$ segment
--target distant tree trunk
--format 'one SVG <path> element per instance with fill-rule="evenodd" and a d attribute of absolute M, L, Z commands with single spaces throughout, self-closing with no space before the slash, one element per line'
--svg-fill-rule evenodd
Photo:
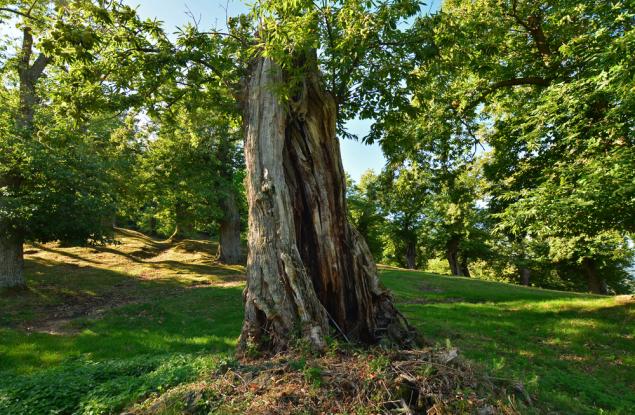
<path fill-rule="evenodd" d="M 460 241 L 458 237 L 454 236 L 446 243 L 446 255 L 451 272 L 452 275 L 457 276 L 462 275 L 461 268 L 459 264 L 459 245 Z"/>
<path fill-rule="evenodd" d="M 190 224 L 188 216 L 187 208 L 186 204 L 182 201 L 177 201 L 175 205 L 175 229 L 173 233 L 168 240 L 173 241 L 181 241 L 186 238 L 191 231 L 192 230 Z"/>
<path fill-rule="evenodd" d="M 157 224 L 157 219 L 154 215 L 150 217 L 149 222 L 150 233 L 153 235 L 156 235 L 157 233 L 157 228 L 158 222 Z"/>
<path fill-rule="evenodd" d="M 31 65 L 31 59 L 33 51 L 33 40 L 31 28 L 27 26 L 23 28 L 23 35 L 21 49 L 19 53 L 18 67 L 19 89 L 19 109 L 15 124 L 18 135 L 25 140 L 31 139 L 33 132 L 33 123 L 37 101 L 36 86 L 50 60 L 45 54 L 40 54 Z M 18 288 L 26 286 L 23 271 L 23 245 L 24 239 L 20 232 L 5 224 L 0 223 L 0 288 Z M 9 188 L 10 192 L 18 192 L 22 181 L 20 171 L 15 171 L 5 176 L 0 178 L 0 187 L 5 186 Z"/>
<path fill-rule="evenodd" d="M 468 260 L 467 256 L 463 255 L 461 258 L 460 266 L 459 270 L 460 274 L 458 274 L 469 278 L 471 276 L 468 265 Z"/>
<path fill-rule="evenodd" d="M 26 287 L 26 281 L 23 272 L 23 242 L 21 238 L 14 236 L 0 238 L 0 288 L 9 288 L 13 289 Z"/>
<path fill-rule="evenodd" d="M 607 287 L 605 281 L 600 277 L 598 273 L 596 264 L 594 260 L 589 258 L 585 258 L 582 263 L 582 267 L 587 277 L 588 287 L 589 291 L 596 294 L 607 294 Z"/>
<path fill-rule="evenodd" d="M 218 251 L 218 258 L 220 262 L 231 265 L 241 263 L 242 259 L 241 251 L 240 228 L 240 220 L 239 207 L 236 199 L 236 195 L 232 188 L 225 198 L 221 202 L 221 207 L 224 211 L 224 215 L 220 222 L 219 242 Z"/>
<path fill-rule="evenodd" d="M 531 275 L 531 271 L 530 269 L 525 267 L 521 267 L 519 271 L 520 276 L 522 285 L 527 286 L 531 285 L 530 284 Z"/>
<path fill-rule="evenodd" d="M 348 222 L 345 195 L 345 181 L 336 129 L 336 105 L 332 97 L 321 90 L 317 74 L 306 76 L 298 99 L 290 103 L 281 103 L 274 91 L 284 80 L 280 69 L 268 59 L 261 58 L 253 65 L 244 102 L 245 150 L 247 170 L 247 196 L 249 204 L 249 246 L 244 323 L 239 343 L 239 352 L 253 348 L 263 351 L 281 351 L 287 349 L 294 338 L 304 339 L 316 350 L 323 350 L 331 326 L 351 340 L 371 344 L 385 337 L 397 342 L 406 342 L 412 339 L 412 332 L 403 316 L 397 311 L 387 290 L 380 286 L 376 267 L 368 248 L 362 237 Z"/>
<path fill-rule="evenodd" d="M 406 265 L 408 269 L 416 269 L 416 242 L 412 241 L 407 242 L 405 258 L 406 256 Z"/>

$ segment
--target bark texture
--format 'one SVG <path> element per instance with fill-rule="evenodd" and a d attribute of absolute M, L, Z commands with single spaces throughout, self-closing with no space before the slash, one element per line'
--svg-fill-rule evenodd
<path fill-rule="evenodd" d="M 265 351 L 280 351 L 286 349 L 295 338 L 305 339 L 316 350 L 324 349 L 326 336 L 332 327 L 348 340 L 373 344 L 383 338 L 404 343 L 412 339 L 412 332 L 406 321 L 397 311 L 388 292 L 380 286 L 376 267 L 365 241 L 348 222 L 346 211 L 345 181 L 336 131 L 336 105 L 332 97 L 321 90 L 316 76 L 305 78 L 301 94 L 290 105 L 283 105 L 273 90 L 284 81 L 281 70 L 268 59 L 261 59 L 253 67 L 247 90 L 245 113 L 245 152 L 247 168 L 247 194 L 249 205 L 249 252 L 247 268 L 248 279 L 245 294 L 245 319 L 238 350 L 245 351 L 252 347 Z"/>
<path fill-rule="evenodd" d="M 224 218 L 220 221 L 219 232 L 219 237 L 218 258 L 220 262 L 231 265 L 242 263 L 240 232 L 240 215 L 235 193 L 230 192 L 225 199 L 221 202 L 221 206 L 224 212 Z"/>
<path fill-rule="evenodd" d="M 26 287 L 26 281 L 23 274 L 23 241 L 19 237 L 12 236 L 10 237 L 4 237 L 0 238 L 0 288 L 8 288 L 13 289 Z"/>

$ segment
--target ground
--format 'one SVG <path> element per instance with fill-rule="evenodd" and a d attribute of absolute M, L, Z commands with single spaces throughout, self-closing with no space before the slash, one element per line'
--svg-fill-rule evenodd
<path fill-rule="evenodd" d="M 137 232 L 120 230 L 118 245 L 90 248 L 66 248 L 53 244 L 28 246 L 26 271 L 30 288 L 26 293 L 5 292 L 0 295 L 0 413 L 114 413 L 155 407 L 149 404 L 184 388 L 211 380 L 219 368 L 235 362 L 232 353 L 241 327 L 244 268 L 222 266 L 214 262 L 215 244 L 203 241 L 185 241 L 177 244 L 155 241 Z M 631 297 L 606 297 L 542 290 L 382 267 L 382 281 L 393 290 L 400 309 L 431 343 L 450 344 L 493 380 L 523 384 L 534 407 L 520 406 L 523 413 L 629 414 L 635 404 L 635 300 Z"/>

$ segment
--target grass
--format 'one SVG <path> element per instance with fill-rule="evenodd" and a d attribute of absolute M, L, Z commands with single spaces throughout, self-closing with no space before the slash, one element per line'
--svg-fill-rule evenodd
<path fill-rule="evenodd" d="M 218 266 L 213 260 L 215 245 L 201 241 L 187 241 L 177 244 L 155 241 L 132 231 L 120 231 L 120 244 L 102 248 L 64 248 L 51 244 L 28 247 L 26 270 L 30 288 L 29 292 L 0 294 L 0 414 L 81 413 L 115 413 L 180 385 L 209 377 L 215 367 L 229 361 L 242 323 L 243 268 Z M 604 297 L 525 288 L 509 285 L 386 268 L 382 272 L 382 279 L 394 292 L 400 308 L 429 340 L 456 345 L 466 357 L 480 364 L 491 376 L 522 381 L 537 403 L 526 413 L 627 414 L 635 405 L 635 306 L 632 299 Z"/>
<path fill-rule="evenodd" d="M 631 297 L 605 297 L 521 287 L 507 284 L 441 276 L 428 273 L 386 269 L 383 273 L 384 282 L 393 290 L 403 312 L 425 336 L 438 342 L 450 341 L 468 358 L 483 365 L 492 376 L 522 381 L 538 403 L 537 413 L 589 414 L 611 413 L 620 414 L 632 413 L 635 406 L 635 300 Z"/>

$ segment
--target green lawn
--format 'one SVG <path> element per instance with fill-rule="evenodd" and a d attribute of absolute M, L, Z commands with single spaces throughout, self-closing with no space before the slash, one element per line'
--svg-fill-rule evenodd
<path fill-rule="evenodd" d="M 426 337 L 438 342 L 450 341 L 468 358 L 483 365 L 492 376 L 522 381 L 537 402 L 537 413 L 590 414 L 608 413 L 625 414 L 635 413 L 635 300 L 627 297 L 613 298 L 520 287 L 512 285 L 398 270 L 384 270 L 383 281 L 393 290 L 403 312 Z"/>
<path fill-rule="evenodd" d="M 213 247 L 200 242 L 177 246 L 163 245 L 134 233 L 123 234 L 122 244 L 107 249 L 61 248 L 50 244 L 29 250 L 27 270 L 31 289 L 27 294 L 4 294 L 0 296 L 0 414 L 85 413 L 114 413 L 182 383 L 192 382 L 210 375 L 218 363 L 231 358 L 242 320 L 242 269 L 215 265 L 212 260 Z M 523 381 L 537 405 L 527 413 L 628 414 L 635 405 L 635 305 L 631 299 L 600 297 L 534 289 L 399 270 L 382 270 L 383 281 L 393 290 L 402 310 L 428 339 L 442 343 L 449 341 L 492 376 Z"/>

